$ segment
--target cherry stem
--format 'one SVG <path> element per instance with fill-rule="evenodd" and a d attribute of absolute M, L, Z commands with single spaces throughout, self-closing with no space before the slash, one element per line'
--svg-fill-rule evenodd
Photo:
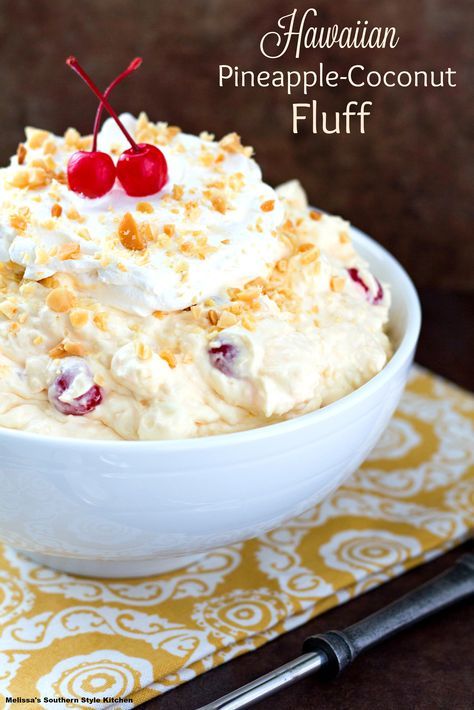
<path fill-rule="evenodd" d="M 136 57 L 123 72 L 116 77 L 108 86 L 104 92 L 103 96 L 107 99 L 113 89 L 125 78 L 131 73 L 140 67 L 142 60 L 140 57 Z M 100 127 L 103 110 L 103 103 L 101 102 L 98 107 L 95 118 L 93 132 L 93 142 L 92 151 L 97 151 L 97 142 L 99 127 Z"/>
<path fill-rule="evenodd" d="M 78 74 L 93 92 L 100 100 L 102 104 L 115 121 L 129 142 L 132 148 L 135 152 L 140 153 L 141 151 L 137 144 L 127 130 L 120 120 L 117 114 L 108 101 L 81 66 L 76 58 L 71 56 L 66 60 L 66 64 Z"/>

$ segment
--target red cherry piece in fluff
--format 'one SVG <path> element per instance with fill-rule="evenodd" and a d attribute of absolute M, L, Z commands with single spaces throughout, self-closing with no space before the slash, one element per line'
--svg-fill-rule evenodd
<path fill-rule="evenodd" d="M 116 178 L 116 168 L 110 155 L 97 150 L 97 139 L 102 113 L 102 101 L 96 111 L 93 134 L 93 143 L 91 151 L 76 151 L 69 160 L 67 168 L 68 184 L 70 189 L 91 199 L 101 197 L 111 190 Z M 130 63 L 128 67 L 111 82 L 103 94 L 106 99 L 116 85 L 141 65 L 142 59 L 137 57 Z"/>
<path fill-rule="evenodd" d="M 65 63 L 77 73 L 100 100 L 103 106 L 113 118 L 129 142 L 131 146 L 127 151 L 119 172 L 119 178 L 127 194 L 135 196 L 145 196 L 161 190 L 167 179 L 167 170 L 166 159 L 159 149 L 149 144 L 137 144 L 123 124 L 108 100 L 100 91 L 81 66 L 75 57 L 70 56 Z M 133 154 L 133 163 L 128 157 Z"/>
<path fill-rule="evenodd" d="M 362 287 L 366 295 L 366 300 L 370 303 L 374 305 L 378 304 L 383 300 L 384 296 L 383 288 L 382 286 L 376 277 L 374 277 L 377 286 L 377 290 L 375 294 L 371 292 L 369 287 L 362 278 L 358 269 L 353 267 L 347 269 L 350 277 L 353 281 Z"/>
<path fill-rule="evenodd" d="M 212 347 L 208 350 L 211 365 L 225 375 L 231 377 L 236 377 L 234 365 L 239 353 L 238 348 L 232 343 L 226 342 L 222 342 Z"/>
<path fill-rule="evenodd" d="M 127 194 L 131 196 L 147 196 L 160 191 L 168 180 L 168 169 L 166 160 L 162 152 L 156 147 L 150 144 L 138 143 L 139 153 L 131 148 L 122 153 L 117 164 L 117 176 Z"/>
<path fill-rule="evenodd" d="M 65 415 L 83 416 L 93 411 L 96 407 L 100 405 L 103 399 L 103 392 L 101 387 L 94 383 L 89 369 L 85 363 L 79 358 L 75 358 L 71 357 L 64 360 L 61 372 L 55 379 L 50 386 L 48 390 L 48 399 L 55 409 Z M 68 398 L 64 397 L 74 385 L 78 377 L 85 377 L 87 382 L 89 378 L 91 386 L 79 396 L 75 398 Z"/>
<path fill-rule="evenodd" d="M 69 188 L 73 191 L 81 194 L 89 198 L 96 198 L 101 197 L 111 190 L 116 178 L 116 168 L 112 159 L 108 154 L 98 151 L 91 152 L 87 151 L 77 151 L 70 157 L 67 167 L 67 175 Z"/>

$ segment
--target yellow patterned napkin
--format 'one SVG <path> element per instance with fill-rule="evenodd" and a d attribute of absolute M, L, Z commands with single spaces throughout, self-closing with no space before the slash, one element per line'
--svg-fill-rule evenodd
<path fill-rule="evenodd" d="M 81 699 L 79 704 L 65 703 L 61 707 L 108 707 L 114 698 L 113 708 L 130 708 L 240 654 L 250 650 L 321 613 L 452 547 L 466 537 L 473 522 L 474 500 L 473 397 L 437 377 L 416 368 L 396 414 L 374 452 L 348 483 L 306 514 L 257 539 L 217 550 L 181 571 L 142 580 L 104 580 L 73 577 L 33 564 L 10 548 L 0 548 L 0 706 L 9 707 L 8 697 L 41 698 L 35 707 L 52 707 L 43 698 Z M 91 706 L 85 699 L 97 701 Z"/>

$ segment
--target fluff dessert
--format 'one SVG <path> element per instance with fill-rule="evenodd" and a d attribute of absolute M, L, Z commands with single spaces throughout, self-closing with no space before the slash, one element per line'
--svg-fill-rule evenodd
<path fill-rule="evenodd" d="M 140 145 L 156 146 L 165 160 L 165 181 L 157 192 L 143 196 L 130 195 L 116 176 L 105 194 L 92 198 L 72 189 L 67 175 L 72 155 L 91 150 L 93 139 L 69 128 L 63 136 L 29 128 L 9 166 L 0 171 L 0 426 L 55 436 L 143 440 L 213 435 L 257 427 L 315 410 L 353 391 L 382 369 L 390 355 L 390 343 L 385 331 L 390 303 L 389 286 L 380 284 L 353 247 L 346 220 L 309 209 L 304 192 L 296 181 L 274 190 L 262 181 L 261 170 L 235 133 L 217 141 L 207 133 L 192 137 L 174 127 L 125 114 L 119 117 L 130 137 Z M 96 148 L 115 163 L 129 146 L 125 133 L 109 118 L 99 133 Z"/>

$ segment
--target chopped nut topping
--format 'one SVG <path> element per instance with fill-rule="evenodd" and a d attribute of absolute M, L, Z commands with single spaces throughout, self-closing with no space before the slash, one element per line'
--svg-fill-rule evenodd
<path fill-rule="evenodd" d="M 184 188 L 182 185 L 174 184 L 172 190 L 172 198 L 175 200 L 180 201 L 182 198 L 184 194 Z"/>
<path fill-rule="evenodd" d="M 67 289 L 65 288 L 59 287 L 52 290 L 48 295 L 46 299 L 46 305 L 52 310 L 59 313 L 64 313 L 70 311 L 76 300 L 75 294 Z"/>
<path fill-rule="evenodd" d="M 60 285 L 60 283 L 56 276 L 50 276 L 45 278 L 38 281 L 43 286 L 47 288 L 53 288 Z"/>
<path fill-rule="evenodd" d="M 19 143 L 17 150 L 17 155 L 18 165 L 23 165 L 24 162 L 27 154 L 27 150 L 24 144 L 23 143 Z"/>
<path fill-rule="evenodd" d="M 48 140 L 44 142 L 43 147 L 43 153 L 46 155 L 53 155 L 57 152 L 57 148 L 53 140 Z"/>
<path fill-rule="evenodd" d="M 164 350 L 159 353 L 160 357 L 167 362 L 170 368 L 175 368 L 176 366 L 176 359 L 174 355 L 171 351 L 167 350 Z"/>
<path fill-rule="evenodd" d="M 11 215 L 9 220 L 11 226 L 15 229 L 20 232 L 24 232 L 27 228 L 30 217 L 30 212 L 29 208 L 25 207 L 19 209 L 19 211 Z"/>
<path fill-rule="evenodd" d="M 63 347 L 68 355 L 81 357 L 85 355 L 86 351 L 83 345 L 79 343 L 65 342 Z"/>
<path fill-rule="evenodd" d="M 235 315 L 241 315 L 243 310 L 243 305 L 239 303 L 236 302 L 231 304 L 228 307 L 228 311 L 229 311 Z"/>
<path fill-rule="evenodd" d="M 199 160 L 202 165 L 206 167 L 211 167 L 216 161 L 217 163 L 218 158 L 216 158 L 214 153 L 208 150 L 201 148 L 200 157 L 199 155 Z M 222 159 L 224 159 L 224 155 L 222 154 Z"/>
<path fill-rule="evenodd" d="M 216 310 L 210 309 L 207 314 L 209 321 L 212 325 L 217 325 L 218 319 L 219 321 L 219 316 Z"/>
<path fill-rule="evenodd" d="M 284 273 L 287 271 L 288 267 L 288 260 L 286 259 L 280 259 L 276 264 L 276 268 L 280 273 Z"/>
<path fill-rule="evenodd" d="M 323 216 L 322 213 L 316 210 L 311 210 L 309 213 L 310 218 L 315 221 L 319 221 L 322 217 Z"/>
<path fill-rule="evenodd" d="M 236 172 L 229 177 L 228 180 L 229 187 L 234 191 L 238 192 L 244 187 L 245 183 L 245 178 L 244 174 L 240 172 Z"/>
<path fill-rule="evenodd" d="M 92 143 L 92 136 L 86 136 L 82 137 L 76 129 L 72 128 L 68 128 L 64 135 L 64 139 L 66 147 L 70 149 L 81 150 L 86 150 L 90 148 Z"/>
<path fill-rule="evenodd" d="M 76 356 L 81 357 L 85 354 L 85 350 L 84 346 L 79 343 L 74 343 L 67 341 L 63 341 L 49 351 L 49 356 L 53 359 L 60 359 L 69 356 Z"/>
<path fill-rule="evenodd" d="M 192 257 L 198 258 L 202 260 L 206 258 L 208 255 L 216 252 L 216 247 L 209 245 L 206 236 L 202 235 L 197 237 L 194 241 L 184 241 L 179 244 L 179 250 L 183 253 Z"/>
<path fill-rule="evenodd" d="M 11 301 L 7 300 L 0 303 L 0 311 L 4 316 L 10 320 L 14 317 L 18 310 L 18 307 L 14 305 Z"/>
<path fill-rule="evenodd" d="M 66 214 L 69 220 L 81 222 L 85 221 L 85 218 L 79 214 L 79 212 L 74 208 L 70 208 Z"/>
<path fill-rule="evenodd" d="M 46 171 L 54 171 L 56 166 L 54 161 L 49 155 L 47 158 L 43 159 L 38 158 L 31 161 L 31 167 L 40 168 Z"/>
<path fill-rule="evenodd" d="M 138 225 L 138 229 L 141 236 L 146 242 L 150 242 L 154 241 L 154 235 L 151 226 L 148 222 L 143 222 Z"/>
<path fill-rule="evenodd" d="M 210 133 L 206 131 L 202 131 L 199 135 L 200 139 L 207 142 L 211 142 L 213 141 L 215 137 L 214 134 Z"/>
<path fill-rule="evenodd" d="M 89 232 L 87 228 L 83 227 L 85 228 L 78 229 L 77 232 L 78 236 L 86 241 L 91 241 L 91 237 Z"/>
<path fill-rule="evenodd" d="M 304 243 L 300 245 L 298 249 L 299 252 L 306 252 L 315 248 L 315 245 L 311 243 Z"/>
<path fill-rule="evenodd" d="M 123 217 L 120 223 L 118 231 L 120 241 L 125 248 L 134 251 L 143 251 L 146 247 L 146 241 L 145 239 L 138 229 L 136 222 L 131 213 L 127 212 Z"/>
<path fill-rule="evenodd" d="M 336 292 L 340 292 L 344 289 L 345 283 L 345 278 L 340 276 L 332 276 L 330 280 L 330 286 L 332 291 Z"/>
<path fill-rule="evenodd" d="M 161 145 L 169 143 L 177 135 L 182 131 L 179 127 L 173 125 L 169 126 L 165 123 L 161 122 L 157 124 L 150 122 L 145 112 L 141 112 L 138 118 L 135 133 L 136 140 L 140 143 L 146 142 Z"/>
<path fill-rule="evenodd" d="M 72 310 L 69 314 L 69 318 L 71 325 L 75 328 L 80 328 L 84 327 L 87 323 L 89 319 L 89 315 L 88 311 L 84 309 L 77 308 Z"/>
<path fill-rule="evenodd" d="M 63 343 L 60 343 L 49 351 L 48 355 L 53 359 L 58 359 L 63 358 L 67 356 Z"/>
<path fill-rule="evenodd" d="M 105 333 L 108 330 L 107 325 L 108 318 L 107 313 L 102 311 L 95 313 L 93 317 L 93 321 L 97 328 Z"/>
<path fill-rule="evenodd" d="M 266 201 L 260 205 L 260 209 L 264 212 L 269 212 L 273 210 L 275 205 L 275 201 L 273 200 L 268 200 Z"/>
<path fill-rule="evenodd" d="M 346 232 L 341 232 L 339 235 L 339 240 L 341 244 L 350 243 L 351 240 L 349 236 Z"/>
<path fill-rule="evenodd" d="M 253 287 L 247 288 L 243 290 L 239 290 L 231 296 L 232 300 L 238 300 L 246 302 L 250 302 L 254 300 L 259 298 L 261 294 L 262 288 L 257 286 L 258 287 Z"/>
<path fill-rule="evenodd" d="M 31 189 L 31 190 L 46 186 L 51 182 L 51 177 L 43 168 L 35 167 L 37 168 L 19 167 L 14 173 L 7 183 L 13 187 L 24 189 Z"/>
<path fill-rule="evenodd" d="M 224 329 L 232 326 L 238 323 L 238 318 L 232 313 L 228 311 L 223 311 L 220 316 L 217 324 L 218 328 Z"/>
<path fill-rule="evenodd" d="M 181 244 L 179 248 L 182 253 L 188 253 L 188 254 L 192 253 L 194 249 L 194 245 L 190 242 L 186 241 Z"/>
<path fill-rule="evenodd" d="M 192 306 L 191 307 L 190 309 L 193 319 L 197 321 L 199 320 L 202 314 L 202 307 L 200 304 L 196 304 Z"/>
<path fill-rule="evenodd" d="M 254 331 L 256 328 L 256 322 L 254 317 L 250 314 L 244 314 L 241 319 L 242 325 L 245 328 L 250 331 Z"/>
<path fill-rule="evenodd" d="M 62 207 L 60 204 L 56 203 L 52 205 L 51 209 L 51 213 L 52 217 L 57 218 L 61 217 L 62 211 Z"/>
<path fill-rule="evenodd" d="M 248 157 L 252 156 L 253 148 L 247 147 L 242 146 L 241 139 L 237 133 L 233 132 L 223 137 L 219 142 L 219 146 L 225 151 L 231 153 L 242 153 Z"/>
<path fill-rule="evenodd" d="M 152 350 L 150 346 L 138 340 L 135 344 L 135 351 L 138 358 L 142 360 L 149 360 L 152 356 Z"/>
<path fill-rule="evenodd" d="M 41 147 L 45 141 L 50 135 L 48 131 L 29 127 L 27 127 L 25 131 L 27 139 L 28 146 L 34 149 Z"/>
<path fill-rule="evenodd" d="M 78 259 L 80 256 L 80 245 L 73 243 L 66 243 L 59 246 L 57 254 L 58 259 L 62 261 Z"/>
<path fill-rule="evenodd" d="M 222 214 L 226 213 L 228 208 L 227 201 L 223 195 L 213 195 L 210 199 L 213 209 L 218 212 Z"/>
<path fill-rule="evenodd" d="M 307 265 L 311 263 L 316 262 L 319 258 L 319 250 L 315 249 L 312 249 L 302 255 L 301 260 L 302 265 Z"/>
<path fill-rule="evenodd" d="M 40 247 L 36 247 L 35 258 L 35 262 L 39 265 L 44 265 L 48 262 L 50 254 L 44 249 Z"/>
<path fill-rule="evenodd" d="M 184 205 L 187 218 L 191 220 L 195 220 L 199 214 L 200 211 L 198 202 L 195 200 L 189 200 Z"/>
<path fill-rule="evenodd" d="M 136 207 L 137 211 L 144 213 L 152 213 L 154 212 L 154 208 L 152 204 L 148 202 L 144 201 L 141 201 L 137 203 Z"/>

